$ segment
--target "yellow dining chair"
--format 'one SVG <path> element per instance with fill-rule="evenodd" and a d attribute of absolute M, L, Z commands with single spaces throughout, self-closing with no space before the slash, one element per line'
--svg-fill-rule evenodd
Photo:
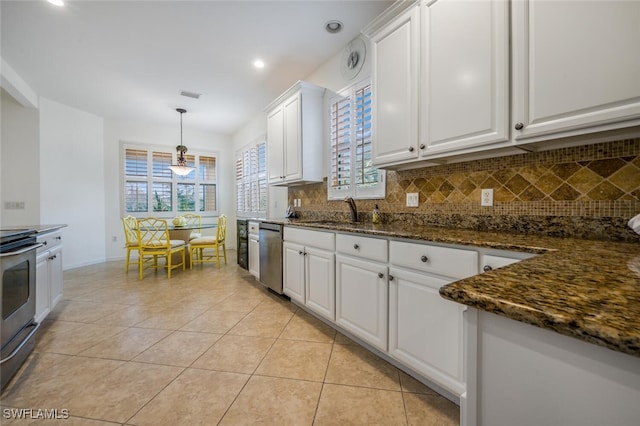
<path fill-rule="evenodd" d="M 137 231 L 137 219 L 130 215 L 122 219 L 124 231 L 125 239 L 126 257 L 125 270 L 127 273 L 129 268 L 130 262 L 130 257 L 131 251 L 138 251 L 139 246 L 138 242 Z"/>
<path fill-rule="evenodd" d="M 189 239 L 192 240 L 198 238 L 202 236 L 201 231 L 201 215 L 189 213 L 182 215 L 186 222 L 185 225 L 192 227 L 191 232 Z"/>
<path fill-rule="evenodd" d="M 137 220 L 137 232 L 139 248 L 139 277 L 142 281 L 144 274 L 145 265 L 151 265 L 154 269 L 158 270 L 158 257 L 164 257 L 166 260 L 166 266 L 168 273 L 168 278 L 171 279 L 171 271 L 181 266 L 185 271 L 185 251 L 187 246 L 185 241 L 181 240 L 171 240 L 169 234 L 168 225 L 166 220 L 151 217 Z M 173 264 L 172 258 L 174 253 L 180 253 L 182 258 L 181 263 Z"/>
<path fill-rule="evenodd" d="M 190 246 L 190 269 L 192 269 L 194 263 L 216 262 L 219 269 L 220 267 L 220 256 L 219 249 L 222 247 L 225 264 L 227 264 L 226 241 L 225 243 L 226 233 L 226 229 L 227 219 L 225 215 L 220 215 L 217 223 L 216 236 L 205 236 L 193 239 L 189 242 Z M 208 254 L 204 251 L 207 249 L 214 249 L 215 253 Z"/>

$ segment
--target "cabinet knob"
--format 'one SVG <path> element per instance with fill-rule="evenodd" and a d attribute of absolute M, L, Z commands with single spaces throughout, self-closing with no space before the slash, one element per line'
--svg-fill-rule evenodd
<path fill-rule="evenodd" d="M 421 259 L 421 261 L 426 263 L 429 260 L 427 256 L 426 255 L 422 255 L 420 259 Z"/>
<path fill-rule="evenodd" d="M 43 245 L 47 246 L 45 245 L 47 245 L 47 241 L 45 241 L 47 240 L 43 241 Z"/>
<path fill-rule="evenodd" d="M 515 127 L 516 130 L 522 130 L 524 128 L 524 124 L 520 122 L 519 122 L 517 123 L 516 123 L 514 127 Z"/>
<path fill-rule="evenodd" d="M 63 239 L 62 238 L 61 236 L 58 236 L 54 239 L 59 240 Z"/>
<path fill-rule="evenodd" d="M 485 265 L 483 268 L 484 273 L 485 272 L 488 272 L 494 269 L 489 265 Z"/>
<path fill-rule="evenodd" d="M 381 280 L 384 276 L 384 274 L 382 273 L 378 273 L 378 278 L 381 278 Z"/>
<path fill-rule="evenodd" d="M 303 255 L 303 252 L 301 251 L 299 251 L 299 255 Z"/>
<path fill-rule="evenodd" d="M 427 147 L 426 146 L 425 144 L 420 144 L 420 149 L 423 150 Z"/>
<path fill-rule="evenodd" d="M 394 279 L 395 278 L 391 275 L 389 275 L 389 281 L 393 281 Z"/>
<path fill-rule="evenodd" d="M 354 244 L 353 247 L 355 250 L 359 250 L 360 246 L 358 244 Z"/>
<path fill-rule="evenodd" d="M 408 148 L 409 152 L 413 152 L 414 151 L 414 147 L 412 146 L 411 146 Z"/>

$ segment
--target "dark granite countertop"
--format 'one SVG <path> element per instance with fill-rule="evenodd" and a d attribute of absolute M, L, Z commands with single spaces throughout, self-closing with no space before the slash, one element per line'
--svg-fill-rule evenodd
<path fill-rule="evenodd" d="M 400 224 L 378 225 L 363 223 L 352 224 L 327 221 L 307 221 L 283 219 L 273 219 L 268 221 L 288 225 L 399 238 L 405 238 L 451 244 L 535 253 L 540 255 L 511 265 L 440 287 L 440 293 L 444 298 L 482 310 L 554 331 L 621 352 L 640 357 L 640 244 L 548 237 Z"/>
<path fill-rule="evenodd" d="M 51 225 L 26 225 L 6 226 L 2 226 L 2 230 L 26 229 L 31 229 L 36 231 L 36 233 L 41 234 L 55 231 L 68 226 L 67 224 L 53 224 Z"/>

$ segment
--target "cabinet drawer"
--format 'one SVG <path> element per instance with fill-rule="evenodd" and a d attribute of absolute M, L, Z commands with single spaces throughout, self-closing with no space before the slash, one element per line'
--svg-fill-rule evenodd
<path fill-rule="evenodd" d="M 43 246 L 37 249 L 37 253 L 41 253 L 41 252 L 49 250 L 61 244 L 62 242 L 62 231 L 54 231 L 52 232 L 42 234 L 38 234 L 36 237 L 38 243 L 43 243 Z"/>
<path fill-rule="evenodd" d="M 395 265 L 455 278 L 464 278 L 478 274 L 478 254 L 476 251 L 412 243 L 395 241 L 391 241 L 390 250 L 390 262 Z"/>
<path fill-rule="evenodd" d="M 316 231 L 292 227 L 284 227 L 284 241 L 294 242 L 309 247 L 313 247 L 331 251 L 335 251 L 335 234 L 332 232 Z"/>
<path fill-rule="evenodd" d="M 388 243 L 386 239 L 380 239 L 350 234 L 336 234 L 336 251 L 353 256 L 360 257 L 380 262 L 387 262 L 387 251 Z"/>

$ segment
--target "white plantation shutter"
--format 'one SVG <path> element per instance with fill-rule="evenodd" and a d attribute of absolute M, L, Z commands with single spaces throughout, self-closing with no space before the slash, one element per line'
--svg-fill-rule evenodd
<path fill-rule="evenodd" d="M 170 148 L 163 148 L 122 144 L 124 181 L 122 210 L 123 216 L 130 214 L 138 217 L 142 217 L 151 215 L 166 218 L 170 218 L 185 212 L 199 212 L 204 215 L 217 215 L 217 193 L 216 189 L 217 173 L 216 165 L 217 157 L 212 154 L 201 155 L 197 153 L 191 153 L 184 156 L 188 165 L 196 167 L 196 171 L 184 177 L 173 174 L 168 167 L 177 161 L 177 153 Z"/>
<path fill-rule="evenodd" d="M 373 95 L 369 81 L 363 81 L 353 86 L 330 100 L 330 177 L 328 181 L 328 199 L 342 199 L 346 196 L 362 199 L 385 198 L 385 172 L 372 166 L 372 99 Z"/>
<path fill-rule="evenodd" d="M 259 215 L 266 212 L 267 200 L 266 196 L 267 192 L 266 181 L 266 142 L 262 141 L 257 143 L 249 145 L 237 153 L 236 158 L 236 209 L 238 213 L 244 216 Z"/>

